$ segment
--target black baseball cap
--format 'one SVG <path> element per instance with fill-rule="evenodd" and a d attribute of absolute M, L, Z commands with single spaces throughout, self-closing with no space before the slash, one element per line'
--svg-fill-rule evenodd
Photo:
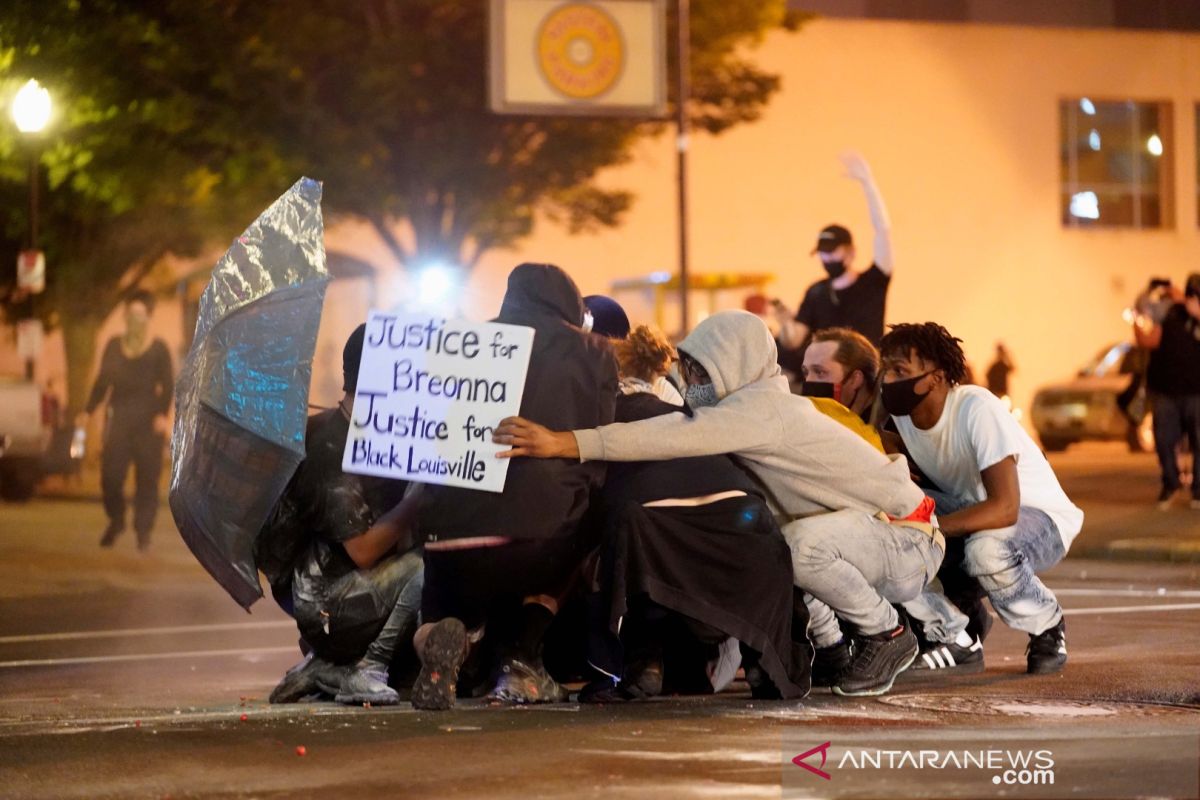
<path fill-rule="evenodd" d="M 817 243 L 810 255 L 819 252 L 828 253 L 834 251 L 839 246 L 852 244 L 852 237 L 850 231 L 845 227 L 835 224 L 824 227 L 819 234 Z"/>

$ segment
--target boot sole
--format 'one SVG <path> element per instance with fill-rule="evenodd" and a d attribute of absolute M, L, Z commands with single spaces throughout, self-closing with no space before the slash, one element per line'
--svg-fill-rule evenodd
<path fill-rule="evenodd" d="M 374 694 L 367 693 L 351 694 L 339 694 L 335 696 L 335 701 L 340 704 L 353 706 L 365 704 L 384 706 L 397 705 L 400 701 L 399 695 L 395 692 L 384 694 L 380 693 Z"/>
<path fill-rule="evenodd" d="M 414 708 L 426 710 L 446 710 L 454 706 L 458 676 L 466 655 L 467 637 L 463 622 L 449 617 L 435 624 L 425 641 L 422 656 L 422 667 L 411 692 L 411 703 Z"/>
<path fill-rule="evenodd" d="M 1027 664 L 1027 674 L 1036 675 L 1043 675 L 1056 674 L 1062 672 L 1065 668 L 1067 661 L 1065 658 L 1060 662 L 1039 667 L 1035 667 Z"/>
<path fill-rule="evenodd" d="M 877 696 L 885 694 L 890 691 L 897 677 L 909 667 L 919 654 L 919 650 L 910 657 L 898 667 L 892 676 L 885 685 L 862 690 L 848 691 L 843 690 L 838 686 L 833 686 L 832 692 L 841 696 L 851 697 L 866 696 Z"/>

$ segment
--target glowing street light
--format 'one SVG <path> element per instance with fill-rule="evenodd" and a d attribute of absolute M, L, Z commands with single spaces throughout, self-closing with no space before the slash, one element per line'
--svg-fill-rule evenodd
<path fill-rule="evenodd" d="M 50 93 L 35 80 L 31 79 L 17 92 L 12 103 L 11 110 L 12 117 L 18 129 L 23 133 L 37 133 L 43 130 L 50 119 L 52 108 Z"/>
<path fill-rule="evenodd" d="M 1164 146 L 1162 140 L 1158 134 L 1153 134 L 1148 139 L 1146 144 L 1148 152 L 1155 157 L 1162 156 L 1164 151 Z"/>

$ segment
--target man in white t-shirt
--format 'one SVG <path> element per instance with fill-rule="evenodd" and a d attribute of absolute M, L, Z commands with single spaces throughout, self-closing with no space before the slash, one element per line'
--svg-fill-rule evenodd
<path fill-rule="evenodd" d="M 962 536 L 962 571 L 978 581 L 1002 621 L 1030 635 L 1026 670 L 1034 675 L 1059 672 L 1067 661 L 1063 612 L 1055 596 L 1036 575 L 1059 562 L 1082 527 L 1083 512 L 1069 500 L 1041 451 L 997 398 L 981 387 L 961 384 L 967 372 L 960 341 L 936 323 L 895 325 L 882 340 L 882 402 L 894 421 L 908 458 L 939 491 L 928 493 L 937 498 L 939 524 L 948 541 Z M 918 599 L 904 605 L 910 615 L 921 621 L 930 645 L 913 664 L 916 669 L 937 669 L 982 663 L 981 637 L 967 634 L 968 617 L 935 589 L 927 588 Z"/>

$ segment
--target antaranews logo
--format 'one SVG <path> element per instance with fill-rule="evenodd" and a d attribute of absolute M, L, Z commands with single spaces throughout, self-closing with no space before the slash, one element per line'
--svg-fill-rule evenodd
<path fill-rule="evenodd" d="M 831 740 L 824 743 L 796 756 L 792 759 L 792 763 L 826 780 L 830 780 L 832 776 L 821 769 L 826 765 L 828 749 L 831 747 Z M 815 767 L 805 762 L 806 759 L 813 756 L 818 753 L 820 754 L 820 768 Z"/>
<path fill-rule="evenodd" d="M 977 770 L 991 773 L 990 778 L 993 784 L 1010 786 L 1053 785 L 1055 777 L 1053 753 L 1047 749 L 1030 750 L 1022 749 L 924 749 L 918 750 L 851 747 L 845 749 L 836 765 L 839 770 Z M 829 758 L 830 741 L 826 741 L 792 758 L 793 764 L 825 780 L 832 780 L 832 775 L 824 769 Z M 820 761 L 819 767 L 807 762 L 819 755 Z"/>

